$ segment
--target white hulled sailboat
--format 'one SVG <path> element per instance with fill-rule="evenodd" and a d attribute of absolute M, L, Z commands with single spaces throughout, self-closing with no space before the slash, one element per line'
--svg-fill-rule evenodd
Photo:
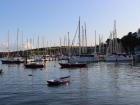
<path fill-rule="evenodd" d="M 106 62 L 128 62 L 133 60 L 133 59 L 132 55 L 129 55 L 124 53 L 123 54 L 121 50 L 122 50 L 121 46 L 121 42 L 118 42 L 116 28 L 116 21 L 114 21 L 114 29 L 112 33 L 110 35 L 110 39 L 109 44 L 107 50 L 107 52 L 105 58 Z"/>

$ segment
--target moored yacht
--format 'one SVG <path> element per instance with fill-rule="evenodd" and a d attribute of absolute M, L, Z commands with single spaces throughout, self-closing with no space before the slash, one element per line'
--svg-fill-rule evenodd
<path fill-rule="evenodd" d="M 33 69 L 38 68 L 44 68 L 45 67 L 44 63 L 40 62 L 29 62 L 31 63 L 26 63 L 24 64 L 25 68 L 29 68 Z"/>
<path fill-rule="evenodd" d="M 109 43 L 107 50 L 106 56 L 105 57 L 105 61 L 108 62 L 129 62 L 133 60 L 133 56 L 129 54 L 130 55 L 123 53 L 122 48 L 123 50 L 121 43 L 121 42 L 117 37 L 116 25 L 116 21 L 114 21 L 114 28 L 113 32 L 110 33 L 110 39 L 108 45 Z"/>
<path fill-rule="evenodd" d="M 105 58 L 106 62 L 131 62 L 133 60 L 133 56 L 125 54 L 108 54 L 108 56 L 107 54 Z"/>
<path fill-rule="evenodd" d="M 5 58 L 1 60 L 2 64 L 19 64 L 24 62 L 24 59 L 20 57 L 14 57 L 16 58 L 12 57 L 14 58 Z"/>
<path fill-rule="evenodd" d="M 93 54 L 82 54 L 78 56 L 72 56 L 69 60 L 69 62 L 73 62 L 86 63 L 98 62 L 99 61 L 98 56 L 97 56 Z"/>

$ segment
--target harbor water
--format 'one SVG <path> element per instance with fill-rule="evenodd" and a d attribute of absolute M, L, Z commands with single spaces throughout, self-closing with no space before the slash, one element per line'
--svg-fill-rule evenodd
<path fill-rule="evenodd" d="M 108 63 L 103 62 L 97 63 L 89 64 L 87 68 L 65 69 L 61 69 L 57 61 L 51 61 L 46 63 L 46 67 L 42 69 L 28 69 L 24 68 L 23 64 L 17 65 L 12 65 L 0 64 L 0 66 L 3 70 L 3 74 L 0 75 L 0 105 L 140 105 L 140 66 L 132 66 L 128 64 L 124 63 L 120 64 Z M 68 76 L 66 75 L 70 75 L 70 83 L 68 84 L 63 85 L 59 86 L 54 86 L 52 87 L 48 86 L 46 81 L 50 79 L 57 78 L 64 76 Z"/>

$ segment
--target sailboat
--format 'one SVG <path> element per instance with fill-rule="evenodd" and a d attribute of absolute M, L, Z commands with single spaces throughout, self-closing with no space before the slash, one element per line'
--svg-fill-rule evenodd
<path fill-rule="evenodd" d="M 40 62 L 29 62 L 31 63 L 26 63 L 24 64 L 25 68 L 44 68 L 45 65 Z"/>
<path fill-rule="evenodd" d="M 23 58 L 19 59 L 21 58 L 6 58 L 8 59 L 3 59 L 1 60 L 2 64 L 19 64 L 24 62 L 25 61 L 21 59 Z"/>
<path fill-rule="evenodd" d="M 82 39 L 81 36 L 81 30 L 80 26 L 81 28 L 80 22 L 80 18 L 79 16 L 78 29 L 77 27 L 78 31 L 78 41 L 79 47 L 78 45 L 79 50 L 79 54 L 77 56 L 77 54 L 70 57 L 69 56 L 68 62 L 69 60 L 68 67 L 70 65 L 75 66 L 71 64 L 76 64 L 78 66 L 86 67 L 88 63 L 97 62 L 99 61 L 97 56 L 95 55 L 97 54 L 87 54 L 87 48 L 86 50 L 87 46 L 87 42 L 86 29 L 86 23 L 85 26 L 85 30 L 82 26 Z M 73 43 L 72 44 L 73 46 Z"/>
<path fill-rule="evenodd" d="M 119 44 L 118 42 L 116 28 L 116 21 L 114 21 L 114 29 L 112 33 L 110 33 L 110 38 L 111 36 L 109 43 L 109 47 L 108 45 L 107 52 L 105 58 L 106 62 L 128 62 L 133 60 L 133 56 L 123 53 L 121 51 L 122 47 L 121 49 L 121 41 Z"/>
<path fill-rule="evenodd" d="M 25 68 L 29 68 L 33 69 L 38 68 L 44 68 L 45 66 L 44 62 L 40 61 L 36 61 L 36 60 L 29 62 L 26 60 L 25 65 L 24 63 Z M 39 36 L 38 38 L 38 51 L 39 49 Z"/>
<path fill-rule="evenodd" d="M 86 52 L 84 52 L 84 54 L 81 54 L 81 50 L 82 50 L 80 46 L 79 49 L 80 51 L 79 51 L 79 55 L 73 56 L 69 60 L 70 60 L 70 62 L 79 62 L 79 63 L 93 63 L 93 62 L 98 62 L 99 60 L 98 56 L 97 56 L 97 53 L 96 53 L 96 47 L 95 50 L 93 54 L 87 54 L 87 49 Z M 86 38 L 86 44 L 87 44 L 87 38 L 86 38 L 86 26 L 85 26 L 85 38 Z M 96 31 L 95 31 L 95 46 L 96 46 Z M 79 39 L 80 39 L 80 36 L 79 36 Z M 80 43 L 80 40 L 79 40 L 79 43 Z M 80 24 L 79 27 L 80 27 Z M 78 45 L 81 46 L 81 45 Z M 86 45 L 87 48 L 87 45 Z M 80 22 L 79 22 L 80 23 Z M 80 34 L 80 33 L 79 33 Z M 83 46 L 83 45 L 82 45 Z"/>
<path fill-rule="evenodd" d="M 85 63 L 77 63 L 79 62 L 75 63 L 70 62 L 66 63 L 59 63 L 62 69 L 63 68 L 73 68 L 80 67 L 78 68 L 87 67 L 87 64 Z"/>
<path fill-rule="evenodd" d="M 9 30 L 8 32 L 8 48 L 7 46 L 8 52 L 8 56 L 5 58 L 1 60 L 2 64 L 19 64 L 24 62 L 24 58 L 23 60 L 22 58 L 18 56 L 19 57 L 10 57 L 9 43 Z M 18 38 L 19 28 L 17 31 L 17 51 L 18 53 Z M 19 54 L 17 54 L 17 55 L 18 55 Z"/>
<path fill-rule="evenodd" d="M 69 55 L 68 62 L 66 63 L 59 63 L 62 69 L 63 68 L 71 68 L 75 67 L 73 68 L 78 67 L 87 67 L 87 63 L 83 62 L 81 62 L 77 59 L 74 59 L 73 61 L 73 57 L 70 57 L 70 49 L 69 45 L 70 47 L 69 42 L 70 44 L 69 37 L 69 32 L 68 34 L 68 47 L 69 47 L 68 51 L 69 49 L 68 54 L 69 52 L 68 57 Z M 81 51 L 81 47 L 80 34 L 80 16 L 79 18 L 78 26 L 79 28 L 79 54 L 78 59 L 80 57 Z"/>

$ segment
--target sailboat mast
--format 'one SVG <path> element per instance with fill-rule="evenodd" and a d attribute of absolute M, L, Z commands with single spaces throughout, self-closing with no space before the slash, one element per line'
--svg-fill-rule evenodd
<path fill-rule="evenodd" d="M 80 27 L 80 16 L 79 18 L 79 24 L 78 22 L 79 30 L 79 37 L 78 35 L 79 39 L 79 56 L 81 53 L 81 41 L 80 30 L 81 32 Z"/>
<path fill-rule="evenodd" d="M 95 48 L 94 52 L 96 55 L 96 29 L 95 32 Z"/>
<path fill-rule="evenodd" d="M 34 44 L 34 37 L 32 37 L 32 43 L 29 44 L 31 44 L 33 56 L 35 55 Z"/>
<path fill-rule="evenodd" d="M 115 46 L 115 50 L 118 54 L 119 50 L 118 52 L 119 48 L 118 50 L 118 44 L 117 35 L 116 24 L 116 20 L 114 20 L 114 28 L 115 40 L 116 48 Z"/>
<path fill-rule="evenodd" d="M 38 37 L 38 56 L 39 54 L 39 35 Z"/>
<path fill-rule="evenodd" d="M 59 51 L 60 55 L 62 55 L 62 51 L 61 46 L 62 48 L 61 43 L 61 38 L 59 39 L 60 43 L 60 53 Z"/>
<path fill-rule="evenodd" d="M 42 53 L 44 57 L 45 53 L 44 42 L 44 37 L 42 37 L 42 48 L 44 49 Z"/>
<path fill-rule="evenodd" d="M 24 47 L 23 40 L 23 30 L 22 32 L 22 56 L 24 56 L 24 50 L 23 45 Z"/>
<path fill-rule="evenodd" d="M 85 24 L 85 49 L 86 47 L 85 51 L 87 54 L 87 33 L 86 26 L 86 22 Z"/>
<path fill-rule="evenodd" d="M 68 33 L 68 56 L 70 56 L 70 42 L 69 35 L 69 31 Z"/>
<path fill-rule="evenodd" d="M 10 31 L 8 29 L 8 44 L 7 48 L 8 52 L 8 58 L 9 56 L 10 51 L 9 48 L 9 37 Z"/>
<path fill-rule="evenodd" d="M 17 30 L 17 54 L 19 57 L 18 46 L 18 40 L 19 28 Z"/>
<path fill-rule="evenodd" d="M 84 35 L 85 37 L 84 33 L 84 29 L 82 25 L 82 49 L 81 49 L 83 54 L 84 52 L 85 54 L 85 40 Z"/>
<path fill-rule="evenodd" d="M 101 54 L 101 42 L 100 33 L 99 36 L 99 54 Z"/>

